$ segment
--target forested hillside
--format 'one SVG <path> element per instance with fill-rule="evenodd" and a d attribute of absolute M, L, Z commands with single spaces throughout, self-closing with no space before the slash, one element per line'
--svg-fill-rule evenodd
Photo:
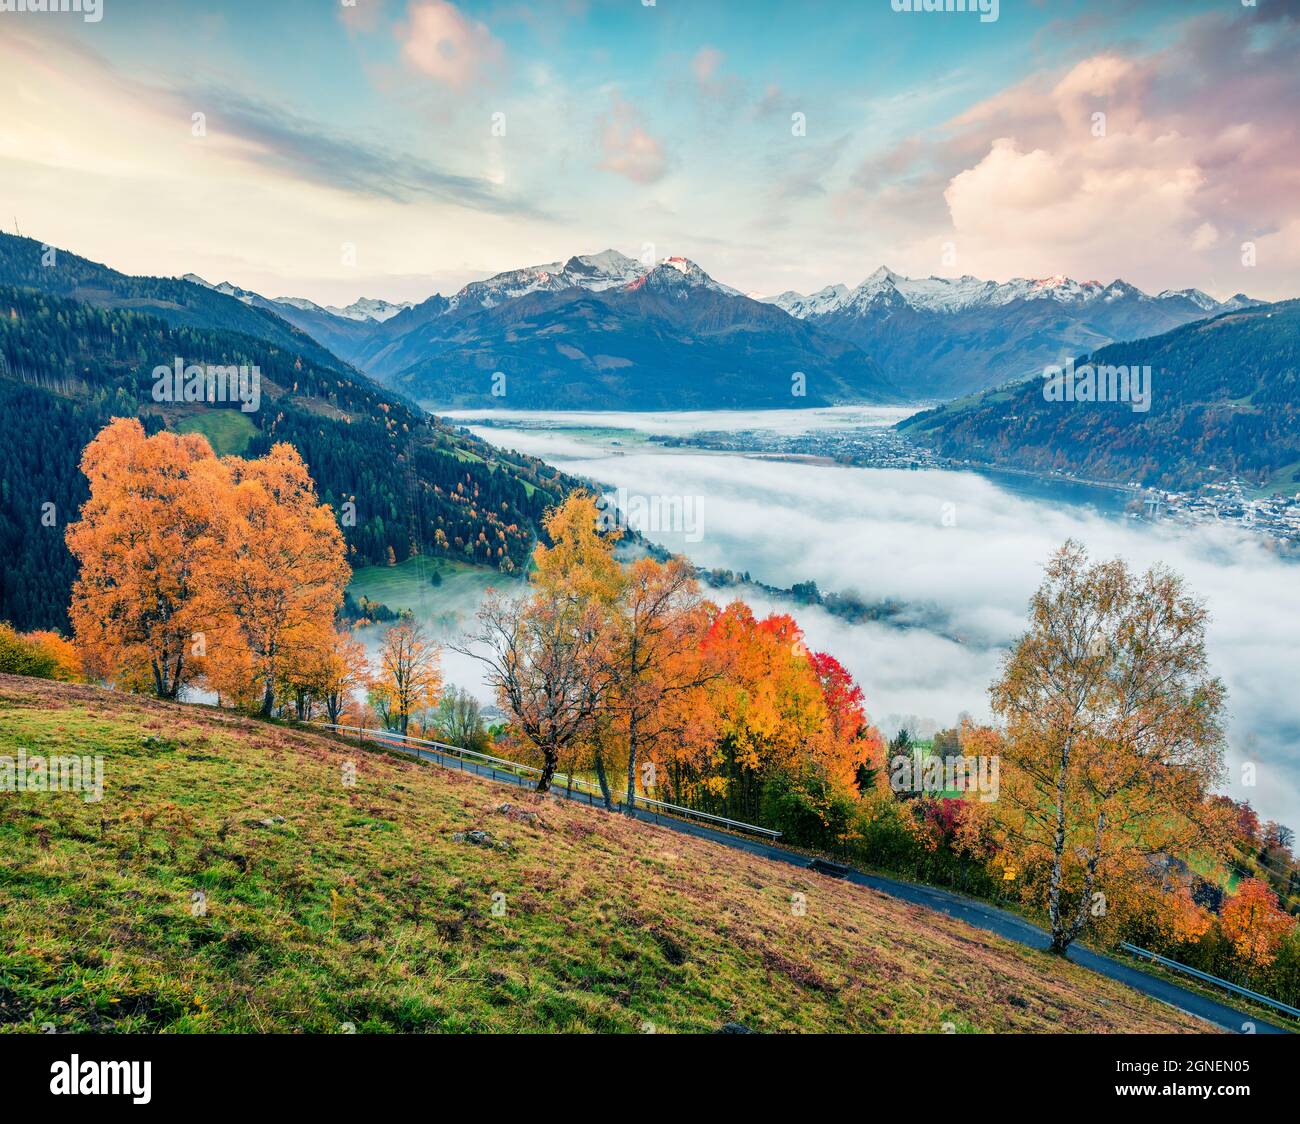
<path fill-rule="evenodd" d="M 1300 300 L 1241 310 L 1190 324 L 1157 337 L 1109 346 L 1076 360 L 1076 370 L 1085 364 L 1151 367 L 1151 403 L 1149 411 L 1134 410 L 1129 402 L 1047 401 L 1044 396 L 1044 380 L 1036 377 L 908 418 L 900 428 L 947 456 L 1038 470 L 1061 470 L 1085 477 L 1179 489 L 1237 476 L 1260 488 L 1297 490 L 1296 472 L 1300 465 Z"/>
<path fill-rule="evenodd" d="M 98 307 L 151 313 L 170 324 L 239 331 L 296 352 L 323 365 L 338 365 L 339 361 L 314 339 L 273 312 L 182 279 L 127 275 L 59 248 L 49 247 L 32 239 L 0 233 L 0 283 L 60 296 Z"/>
<path fill-rule="evenodd" d="M 418 551 L 513 570 L 527 558 L 541 513 L 567 490 L 568 481 L 538 460 L 499 453 L 471 436 L 426 416 L 302 337 L 303 348 L 289 347 L 240 332 L 170 323 L 150 313 L 99 307 L 23 288 L 0 286 L 0 439 L 5 451 L 0 478 L 0 617 L 22 628 L 67 627 L 66 612 L 75 566 L 62 537 L 88 493 L 77 465 L 82 448 L 113 416 L 139 416 L 150 432 L 165 428 L 202 431 L 220 452 L 259 456 L 278 440 L 292 443 L 305 458 L 322 498 L 337 511 L 353 565 L 399 561 Z M 187 363 L 256 364 L 261 372 L 261 407 L 247 414 L 234 405 L 154 402 L 152 369 L 180 357 Z M 295 343 L 300 334 L 282 325 L 286 338 Z"/>

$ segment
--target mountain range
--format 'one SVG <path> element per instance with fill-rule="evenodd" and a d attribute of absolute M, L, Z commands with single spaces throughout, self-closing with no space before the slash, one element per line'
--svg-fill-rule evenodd
<path fill-rule="evenodd" d="M 855 288 L 835 284 L 809 295 L 789 291 L 769 300 L 790 314 L 871 353 L 888 379 L 906 386 L 916 400 L 953 398 L 1040 372 L 1047 365 L 1115 342 L 1157 335 L 1188 322 L 1258 303 L 1240 293 L 1223 303 L 1196 289 L 1167 290 L 1153 296 L 1120 279 L 1104 284 L 1059 276 L 1036 280 L 1019 278 L 1002 283 L 972 277 L 911 279 L 881 267 Z"/>
<path fill-rule="evenodd" d="M 1197 289 L 1167 290 L 1153 296 L 1120 279 L 1109 284 L 1058 277 L 997 282 L 973 277 L 911 279 L 881 267 L 854 289 L 840 283 L 808 295 L 792 292 L 758 300 L 716 280 L 688 258 L 643 261 L 612 250 L 504 272 L 410 306 L 364 298 L 341 310 L 298 298 L 268 298 L 224 284 L 211 287 L 286 319 L 350 362 L 431 407 L 511 405 L 522 408 L 684 409 L 930 401 L 953 398 L 1035 373 L 1050 363 L 1118 341 L 1152 336 L 1189 322 L 1256 303 L 1241 293 L 1222 303 Z"/>
<path fill-rule="evenodd" d="M 608 251 L 506 272 L 469 284 L 448 298 L 438 294 L 381 320 L 346 319 L 308 302 L 285 298 L 275 301 L 226 286 L 215 286 L 260 309 L 271 310 L 374 377 L 432 408 L 486 406 L 543 409 L 662 409 L 821 406 L 847 402 L 901 402 L 908 392 L 884 377 L 872 359 L 859 348 L 713 279 L 695 263 L 677 256 L 650 263 Z"/>

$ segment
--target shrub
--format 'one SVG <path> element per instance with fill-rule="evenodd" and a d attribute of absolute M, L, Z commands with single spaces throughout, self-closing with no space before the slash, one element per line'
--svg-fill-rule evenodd
<path fill-rule="evenodd" d="M 70 681 L 80 678 L 80 663 L 75 649 L 71 643 L 56 633 L 44 631 L 21 634 L 8 624 L 0 621 L 0 672 L 40 678 Z"/>
<path fill-rule="evenodd" d="M 763 789 L 761 808 L 761 822 L 782 832 L 783 841 L 799 846 L 837 849 L 843 846 L 855 819 L 856 801 L 852 793 L 840 789 L 823 776 L 812 770 L 798 775 L 779 773 L 769 779 Z"/>

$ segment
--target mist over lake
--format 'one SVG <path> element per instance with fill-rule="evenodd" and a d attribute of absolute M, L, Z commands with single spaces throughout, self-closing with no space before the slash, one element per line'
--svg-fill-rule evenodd
<path fill-rule="evenodd" d="M 1275 556 L 1264 539 L 1227 524 L 1196 528 L 1125 520 L 1114 495 L 1026 479 L 995 480 L 975 472 L 857 468 L 655 445 L 648 436 L 759 430 L 787 433 L 889 425 L 907 415 L 906 409 L 847 408 L 819 410 L 553 414 L 471 411 L 450 415 L 493 444 L 543 458 L 565 471 L 635 497 L 691 498 L 695 533 L 638 527 L 649 538 L 705 567 L 748 571 L 755 581 L 781 587 L 814 580 L 823 593 L 853 593 L 867 601 L 894 599 L 908 604 L 907 629 L 876 622 L 852 624 L 821 609 L 742 591 L 756 612 L 783 611 L 796 616 L 813 649 L 829 651 L 862 683 L 872 720 L 889 730 L 910 716 L 949 726 L 964 710 L 977 719 L 988 718 L 987 690 L 1007 646 L 1024 630 L 1027 604 L 1049 555 L 1069 537 L 1083 542 L 1094 558 L 1124 557 L 1135 569 L 1165 563 L 1209 608 L 1208 646 L 1211 668 L 1229 687 L 1229 782 L 1223 790 L 1254 805 L 1263 817 L 1295 822 L 1300 812 L 1300 691 L 1294 690 L 1294 622 L 1300 618 L 1300 570 Z M 1242 784 L 1242 764 L 1256 763 L 1256 785 Z"/>

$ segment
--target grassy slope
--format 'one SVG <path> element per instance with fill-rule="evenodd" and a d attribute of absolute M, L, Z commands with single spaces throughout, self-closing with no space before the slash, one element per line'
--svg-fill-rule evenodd
<path fill-rule="evenodd" d="M 0 754 L 72 752 L 105 756 L 106 796 L 99 805 L 72 794 L 0 794 L 0 1025 L 33 1031 L 48 1021 L 61 1030 L 336 1031 L 349 1021 L 362 1031 L 600 1030 L 711 1031 L 730 1019 L 769 1031 L 938 1030 L 948 1021 L 961 1031 L 1070 1030 L 1079 1032 L 1205 1030 L 1207 1026 L 1100 977 L 871 891 L 554 799 L 542 801 L 434 766 L 353 750 L 325 738 L 194 706 L 169 705 L 87 688 L 0 676 Z M 509 853 L 452 841 L 452 835 L 476 827 L 510 842 Z M 533 823 L 496 811 L 503 800 L 537 813 Z M 193 891 L 207 894 L 207 916 L 190 916 Z M 356 787 L 341 784 L 342 763 L 357 760 Z M 505 893 L 506 916 L 492 916 L 491 894 Z M 791 894 L 807 895 L 806 916 L 792 915 Z"/>
<path fill-rule="evenodd" d="M 205 436 L 218 456 L 243 455 L 250 442 L 257 434 L 257 429 L 245 413 L 235 410 L 211 409 L 182 418 L 174 427 L 180 433 L 200 433 Z"/>
<path fill-rule="evenodd" d="M 489 567 L 476 566 L 439 556 L 415 556 L 392 566 L 368 566 L 355 569 L 348 588 L 354 597 L 365 596 L 396 611 L 409 609 L 425 617 L 435 615 L 440 608 L 461 597 L 478 601 L 488 587 L 511 588 L 517 580 Z M 434 586 L 431 579 L 436 571 L 441 577 L 441 584 Z"/>

